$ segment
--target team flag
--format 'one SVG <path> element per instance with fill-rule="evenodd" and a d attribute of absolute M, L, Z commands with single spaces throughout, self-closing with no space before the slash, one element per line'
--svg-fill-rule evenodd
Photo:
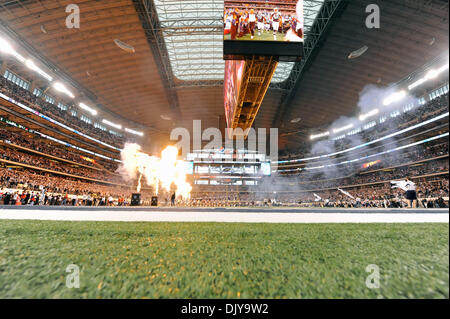
<path fill-rule="evenodd" d="M 353 199 L 355 199 L 351 194 L 339 188 L 338 189 L 339 191 L 349 197 Z"/>

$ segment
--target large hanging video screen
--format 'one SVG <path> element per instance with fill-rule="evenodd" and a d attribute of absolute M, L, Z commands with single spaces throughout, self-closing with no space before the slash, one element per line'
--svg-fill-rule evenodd
<path fill-rule="evenodd" d="M 246 55 L 264 55 L 279 56 L 283 61 L 283 57 L 301 57 L 303 50 L 304 33 L 303 32 L 304 27 L 303 0 L 224 0 L 224 55 L 225 59 L 240 59 Z"/>
<path fill-rule="evenodd" d="M 224 89 L 224 103 L 227 127 L 232 129 L 233 125 L 234 115 L 237 107 L 239 91 L 242 83 L 243 71 L 244 71 L 245 61 L 226 61 L 225 66 Z"/>

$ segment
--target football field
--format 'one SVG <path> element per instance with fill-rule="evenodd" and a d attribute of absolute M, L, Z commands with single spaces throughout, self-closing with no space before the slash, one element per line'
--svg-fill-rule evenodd
<path fill-rule="evenodd" d="M 256 30 L 255 32 L 254 39 L 252 40 L 251 38 L 251 34 L 247 34 L 242 37 L 237 37 L 236 40 L 253 41 L 270 41 L 274 41 L 273 32 L 272 30 L 268 31 L 263 31 L 260 36 Z M 277 33 L 277 37 L 275 41 L 282 42 L 284 42 L 284 39 L 285 35 L 281 33 Z M 231 40 L 231 35 L 228 35 L 224 36 L 225 41 L 226 40 Z"/>
<path fill-rule="evenodd" d="M 297 224 L 188 223 L 32 221 L 0 220 L 0 298 L 449 298 L 449 224 Z M 79 268 L 79 288 L 68 288 L 67 281 L 73 270 L 69 264 Z M 378 288 L 371 286 L 374 266 L 378 268 Z"/>

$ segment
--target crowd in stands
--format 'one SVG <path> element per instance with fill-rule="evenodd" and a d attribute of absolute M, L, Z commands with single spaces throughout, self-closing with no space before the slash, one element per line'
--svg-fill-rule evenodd
<path fill-rule="evenodd" d="M 383 162 L 358 172 L 353 169 L 345 170 L 347 178 L 324 179 L 326 175 L 323 171 L 318 174 L 301 175 L 288 177 L 284 176 L 275 176 L 266 180 L 259 187 L 250 189 L 246 192 L 242 192 L 230 190 L 220 192 L 218 187 L 215 192 L 197 187 L 189 205 L 196 206 L 214 207 L 231 206 L 263 206 L 294 205 L 338 207 L 374 207 L 383 208 L 405 207 L 404 191 L 392 188 L 390 182 L 394 180 L 402 180 L 412 176 L 418 185 L 419 205 L 429 208 L 448 207 L 449 190 L 448 185 L 448 172 L 449 168 L 448 155 L 448 139 L 447 141 L 413 149 L 407 153 L 383 156 Z M 353 194 L 355 199 L 350 198 L 336 189 L 343 188 Z M 316 202 L 315 192 L 322 200 Z M 416 178 L 425 175 L 432 175 L 424 178 Z M 367 184 L 363 186 L 356 185 Z"/>
<path fill-rule="evenodd" d="M 291 186 L 287 191 L 268 192 L 257 188 L 250 192 L 237 191 L 225 192 L 193 192 L 191 201 L 179 202 L 178 205 L 210 207 L 251 206 L 278 206 L 282 205 L 295 206 L 358 207 L 404 207 L 404 192 L 398 189 L 392 189 L 389 181 L 376 185 L 370 184 L 363 186 L 347 187 L 343 186 L 355 199 L 350 198 L 336 189 L 309 191 L 299 189 L 295 192 Z M 21 196 L 20 204 L 61 205 L 84 205 L 88 206 L 109 205 L 126 205 L 130 203 L 131 194 L 135 192 L 135 187 L 130 187 L 92 183 L 73 178 L 61 177 L 54 175 L 26 169 L 20 170 L 4 168 L 0 168 L 0 204 L 16 205 L 18 201 L 10 201 L 12 196 Z M 419 204 L 427 208 L 448 207 L 449 186 L 448 173 L 440 176 L 431 176 L 426 178 L 414 179 L 418 187 Z M 149 204 L 152 194 L 151 190 L 141 190 L 143 201 Z M 160 204 L 168 205 L 169 199 L 160 194 Z M 35 200 L 23 201 L 28 194 Z M 322 198 L 317 202 L 314 193 Z M 411 171 L 406 169 L 404 173 L 410 175 Z M 105 198 L 113 199 L 106 203 Z M 9 194 L 8 201 L 4 201 Z M 43 199 L 47 195 L 47 202 Z"/>
<path fill-rule="evenodd" d="M 336 167 L 337 174 L 330 177 L 332 169 L 303 171 L 292 176 L 274 175 L 259 186 L 233 191 L 204 191 L 195 188 L 191 199 L 178 205 L 216 207 L 227 206 L 277 206 L 281 205 L 335 207 L 405 207 L 404 191 L 391 188 L 390 181 L 410 177 L 416 182 L 420 207 L 433 208 L 448 207 L 449 186 L 448 175 L 449 166 L 448 157 L 448 141 L 438 140 L 433 142 L 411 148 L 401 152 L 394 152 L 370 159 L 374 164 L 362 169 L 361 162 Z M 6 160 L 76 176 L 72 177 L 49 173 L 40 170 L 8 166 L 0 163 L 0 205 L 17 205 L 120 206 L 129 205 L 132 193 L 137 191 L 133 183 L 128 183 L 115 173 L 118 164 L 101 160 L 97 163 L 81 159 L 82 154 L 61 145 L 51 144 L 46 140 L 37 136 L 30 138 L 9 130 L 7 125 L 0 123 L 0 159 Z M 44 100 L 0 77 L 0 91 L 19 100 L 45 114 L 74 128 L 114 145 L 124 143 L 121 139 L 84 122 Z M 369 141 L 404 127 L 408 127 L 448 111 L 448 95 L 444 95 L 410 112 L 405 112 L 400 115 L 359 134 L 360 140 Z M 353 146 L 351 139 L 345 138 L 337 141 L 330 141 L 337 150 Z M 17 148 L 13 145 L 20 146 L 49 155 L 74 162 L 70 163 Z M 144 202 L 149 203 L 153 194 L 152 189 L 143 189 L 141 192 Z M 371 150 L 364 150 L 347 154 L 349 159 L 370 154 Z M 160 194 L 160 204 L 170 205 L 170 199 L 167 194 Z M 352 198 L 337 189 L 341 188 L 350 193 Z M 100 182 L 89 181 L 84 178 L 96 179 Z M 345 156 L 333 161 L 341 161 Z M 302 157 L 309 153 L 305 150 Z M 412 143 L 406 140 L 401 143 Z"/>
<path fill-rule="evenodd" d="M 99 159 L 93 160 L 90 156 L 92 155 L 85 153 L 79 153 L 74 149 L 69 148 L 62 145 L 58 145 L 58 143 L 47 140 L 36 135 L 31 136 L 31 137 L 16 133 L 10 130 L 2 123 L 0 123 L 0 142 L 21 146 L 32 150 L 78 163 L 95 168 L 104 169 L 113 172 L 117 170 L 117 164 L 111 161 Z M 91 160 L 82 159 L 84 157 Z"/>
<path fill-rule="evenodd" d="M 130 202 L 131 194 L 137 190 L 132 186 L 123 186 L 90 182 L 81 180 L 77 178 L 62 177 L 52 174 L 37 171 L 29 169 L 13 169 L 0 167 L 0 205 L 15 205 L 17 202 L 4 202 L 6 194 L 10 196 L 28 194 L 35 197 L 39 197 L 43 200 L 43 193 L 55 200 L 46 202 L 47 205 L 60 205 L 64 204 L 69 205 L 73 204 L 87 206 L 96 206 L 101 204 L 101 198 L 113 198 L 114 205 L 120 204 L 125 205 Z M 152 194 L 146 189 L 142 190 L 143 199 L 150 199 Z M 22 203 L 20 204 L 37 204 L 40 200 L 32 202 Z M 76 203 L 71 202 L 75 197 Z M 71 198 L 70 202 L 66 199 Z"/>
<path fill-rule="evenodd" d="M 110 132 L 99 129 L 90 124 L 84 122 L 76 116 L 72 116 L 70 110 L 62 110 L 55 105 L 46 101 L 41 97 L 36 96 L 31 92 L 9 81 L 0 75 L 0 92 L 17 100 L 47 116 L 70 127 L 86 134 L 97 138 L 105 142 L 120 148 L 123 146 L 125 141 L 123 137 L 117 136 L 110 133 Z M 79 113 L 79 110 L 74 107 L 73 108 Z"/>
<path fill-rule="evenodd" d="M 425 146 L 417 146 L 411 149 L 406 152 L 402 152 L 391 154 L 386 154 L 381 157 L 378 157 L 379 162 L 373 165 L 366 168 L 361 169 L 362 172 L 366 171 L 370 171 L 402 164 L 423 161 L 423 160 L 441 157 L 449 154 L 449 145 L 448 139 L 444 142 L 441 140 L 434 144 L 428 144 Z"/>
<path fill-rule="evenodd" d="M 401 114 L 394 118 L 388 119 L 384 123 L 374 126 L 373 130 L 369 129 L 361 132 L 359 136 L 362 140 L 367 142 L 389 134 L 405 128 L 409 127 L 437 116 L 445 112 L 448 112 L 448 95 L 445 94 L 421 106 L 417 106 L 412 110 L 404 112 L 400 111 Z M 346 138 L 334 141 L 336 148 L 340 149 L 353 146 L 351 137 Z"/>
<path fill-rule="evenodd" d="M 414 107 L 412 110 L 404 112 L 401 109 L 399 115 L 393 118 L 388 114 L 385 122 L 376 125 L 366 130 L 361 131 L 358 135 L 358 141 L 370 142 L 370 141 L 397 131 L 400 129 L 406 128 L 418 123 L 422 122 L 446 112 L 448 112 L 449 106 L 448 94 L 444 94 L 430 101 L 423 105 Z M 314 143 L 307 142 L 301 143 L 299 149 L 295 150 L 284 150 L 280 152 L 279 160 L 288 160 L 320 155 L 323 155 L 311 151 L 311 148 Z M 354 146 L 354 140 L 351 135 L 344 138 L 333 141 L 331 138 L 327 141 L 331 149 L 342 150 Z M 323 127 L 322 129 L 318 129 L 318 131 L 324 131 L 328 130 L 328 127 Z M 323 139 L 321 143 L 326 142 Z"/>
<path fill-rule="evenodd" d="M 394 178 L 394 175 L 388 176 L 389 172 L 399 171 L 398 174 L 402 174 L 401 169 L 405 169 L 415 176 L 440 172 L 448 170 L 448 140 L 443 143 L 438 143 L 416 148 L 404 153 L 394 153 L 386 154 L 379 158 L 371 159 L 375 164 L 366 168 L 362 167 L 363 163 L 359 162 L 353 165 L 344 165 L 310 171 L 305 170 L 296 175 L 282 175 L 283 178 L 275 179 L 283 184 L 286 181 L 294 181 L 299 184 L 308 184 L 313 183 L 317 184 L 323 180 L 327 180 L 331 183 L 337 180 L 344 185 L 351 185 L 350 181 L 358 182 L 356 184 L 371 183 L 386 180 L 382 178 Z M 398 168 L 399 165 L 413 164 L 413 167 L 407 166 Z M 393 170 L 378 172 L 378 170 L 389 168 Z M 348 178 L 343 181 L 344 176 Z M 428 163 L 423 161 L 430 161 Z"/>
<path fill-rule="evenodd" d="M 389 183 L 378 185 L 369 185 L 361 187 L 346 188 L 345 191 L 350 194 L 352 198 L 336 189 L 312 192 L 300 190 L 296 192 L 291 190 L 288 192 L 265 192 L 251 191 L 247 192 L 229 191 L 223 193 L 219 192 L 197 192 L 193 193 L 188 205 L 195 207 L 275 207 L 283 206 L 299 207 L 323 207 L 346 208 L 404 208 L 408 206 L 405 200 L 405 192 L 398 189 L 393 189 Z M 441 177 L 433 177 L 414 180 L 418 187 L 418 208 L 449 208 L 449 184 L 448 175 Z"/>
<path fill-rule="evenodd" d="M 395 180 L 401 180 L 408 176 L 421 176 L 448 172 L 448 158 L 437 161 L 432 161 L 424 163 L 423 165 L 411 167 L 406 166 L 393 169 L 376 171 L 372 173 L 355 175 L 347 178 L 342 179 L 320 180 L 306 182 L 296 185 L 302 189 L 309 190 L 334 188 L 342 186 L 355 185 L 370 184 Z M 278 181 L 282 186 L 282 180 Z"/>
<path fill-rule="evenodd" d="M 123 182 L 122 178 L 118 175 L 113 174 L 104 170 L 96 170 L 60 161 L 55 160 L 48 157 L 37 155 L 31 153 L 23 152 L 18 149 L 11 148 L 0 145 L 0 158 L 5 160 L 50 170 L 82 177 L 117 183 Z"/>
<path fill-rule="evenodd" d="M 407 152 L 383 157 L 383 162 L 343 178 L 323 179 L 326 175 L 310 174 L 306 179 L 303 175 L 289 177 L 275 176 L 265 182 L 269 184 L 252 188 L 252 192 L 238 191 L 211 193 L 194 189 L 191 201 L 180 203 L 180 205 L 217 207 L 226 206 L 261 206 L 296 205 L 344 207 L 401 207 L 403 203 L 403 191 L 392 189 L 389 182 L 407 177 L 416 178 L 425 175 L 433 175 L 418 181 L 418 191 L 420 203 L 432 199 L 432 203 L 426 203 L 425 207 L 445 207 L 448 202 L 448 141 L 444 142 L 440 141 L 420 148 L 415 148 Z M 16 190 L 9 195 L 8 205 L 18 201 L 11 200 L 11 196 L 20 197 L 19 203 L 49 205 L 85 205 L 89 206 L 106 205 L 128 205 L 136 186 L 123 186 L 92 182 L 77 178 L 64 177 L 35 170 L 0 167 L 0 188 Z M 114 180 L 109 176 L 97 174 L 110 174 L 103 171 L 80 167 L 0 145 L 0 158 L 85 177 L 90 177 L 100 180 L 125 183 L 122 179 Z M 355 199 L 351 199 L 337 190 L 338 186 L 352 193 Z M 153 193 L 149 190 L 143 189 L 143 199 L 149 202 Z M 170 201 L 162 195 L 159 202 L 165 206 Z M 4 191 L 0 203 L 4 205 L 4 198 L 9 193 Z M 313 193 L 318 195 L 324 200 L 316 202 Z M 106 203 L 102 198 L 113 198 L 113 203 Z M 45 199 L 43 194 L 47 194 L 47 202 Z M 274 195 L 266 195 L 275 191 Z M 271 192 L 263 191 L 270 188 Z M 396 168 L 394 164 L 399 164 Z M 364 186 L 356 185 L 368 184 Z"/>
<path fill-rule="evenodd" d="M 319 200 L 311 193 L 299 198 L 299 202 L 303 202 L 307 204 L 313 204 L 314 206 L 329 207 L 345 207 L 343 208 L 353 207 L 358 208 L 362 207 L 371 208 L 402 208 L 406 207 L 405 192 L 399 189 L 393 189 L 391 184 L 385 183 L 386 184 L 351 188 L 352 189 L 345 189 L 353 198 L 337 190 L 322 191 L 315 193 L 322 199 Z M 449 186 L 448 175 L 441 177 L 436 177 L 414 180 L 417 185 L 419 207 L 428 208 L 448 208 Z"/>

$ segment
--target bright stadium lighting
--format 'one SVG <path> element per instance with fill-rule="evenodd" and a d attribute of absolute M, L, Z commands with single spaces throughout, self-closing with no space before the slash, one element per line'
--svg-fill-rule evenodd
<path fill-rule="evenodd" d="M 335 134 L 340 132 L 343 131 L 353 128 L 354 125 L 353 124 L 349 124 L 345 126 L 340 128 L 333 129 L 333 133 Z"/>
<path fill-rule="evenodd" d="M 15 49 L 11 46 L 9 42 L 4 39 L 0 38 L 0 52 L 2 52 L 6 54 L 14 56 L 16 59 L 22 63 L 25 63 L 25 58 L 21 55 L 15 51 Z"/>
<path fill-rule="evenodd" d="M 405 133 L 424 126 L 449 116 L 449 112 L 440 115 L 434 118 L 429 119 L 423 122 L 419 123 L 407 128 L 401 130 L 371 141 L 346 149 L 336 152 L 308 158 L 289 160 L 279 161 L 276 163 L 280 164 L 291 163 L 304 162 L 312 160 L 321 159 L 338 155 L 349 152 L 369 146 Z"/>
<path fill-rule="evenodd" d="M 73 93 L 68 90 L 62 83 L 58 82 L 57 82 L 53 84 L 53 86 L 56 90 L 65 94 L 72 98 L 74 98 L 75 97 Z"/>
<path fill-rule="evenodd" d="M 51 76 L 46 73 L 41 69 L 35 65 L 35 64 L 31 59 L 30 61 L 29 59 L 25 61 L 25 65 L 32 70 L 36 72 L 45 78 L 49 81 L 51 82 L 53 79 Z"/>
<path fill-rule="evenodd" d="M 103 123 L 110 126 L 120 130 L 122 129 L 122 125 L 111 122 L 105 119 L 103 119 L 102 122 Z"/>
<path fill-rule="evenodd" d="M 411 90 L 421 85 L 427 81 L 427 79 L 426 78 L 422 78 L 418 80 L 412 84 L 408 86 L 408 89 Z"/>
<path fill-rule="evenodd" d="M 363 121 L 370 117 L 375 115 L 379 113 L 379 109 L 375 109 L 365 114 L 361 114 L 359 117 L 360 121 Z"/>
<path fill-rule="evenodd" d="M 4 39 L 0 38 L 0 51 L 6 54 L 14 55 L 16 52 L 10 44 L 9 42 Z"/>
<path fill-rule="evenodd" d="M 397 102 L 401 100 L 406 97 L 406 91 L 402 90 L 389 95 L 385 100 L 384 98 L 383 105 L 386 106 L 387 106 L 395 102 Z"/>
<path fill-rule="evenodd" d="M 442 66 L 442 67 L 437 70 L 438 74 L 439 74 L 449 69 L 449 63 L 446 64 Z"/>
<path fill-rule="evenodd" d="M 25 63 L 26 61 L 26 60 L 23 56 L 16 52 L 13 54 L 16 59 L 22 63 Z"/>
<path fill-rule="evenodd" d="M 324 165 L 313 167 L 306 167 L 303 169 L 307 170 L 311 170 L 320 169 L 337 166 L 343 165 L 369 159 L 370 158 L 387 154 L 401 150 L 409 148 L 443 138 L 448 137 L 450 133 L 447 133 L 449 132 L 419 141 L 406 145 L 374 154 L 368 155 L 363 157 L 345 161 L 337 163 L 335 163 Z M 282 170 L 278 170 L 281 171 L 282 173 Z"/>
<path fill-rule="evenodd" d="M 90 112 L 93 115 L 97 115 L 98 113 L 97 111 L 83 103 L 79 103 L 79 107 L 85 110 Z"/>
<path fill-rule="evenodd" d="M 437 69 L 433 69 L 429 70 L 425 76 L 426 77 L 424 77 L 420 79 L 408 86 L 408 89 L 411 90 L 421 85 L 429 80 L 435 79 L 436 78 L 442 73 L 449 69 L 449 63 L 446 64 Z"/>
<path fill-rule="evenodd" d="M 26 63 L 25 63 L 27 67 L 33 70 L 36 70 L 37 68 L 37 67 L 34 63 L 33 61 L 28 59 L 27 61 L 26 59 Z"/>
<path fill-rule="evenodd" d="M 144 133 L 142 132 L 137 131 L 127 128 L 125 128 L 125 131 L 131 134 L 137 135 L 140 136 L 144 136 Z"/>
<path fill-rule="evenodd" d="M 121 151 L 121 149 L 103 142 L 102 141 L 85 134 L 53 119 L 43 114 L 42 114 L 36 110 L 29 107 L 20 102 L 17 101 L 8 96 L 7 96 L 2 93 L 0 93 L 0 97 L 3 98 L 19 107 L 40 117 L 48 121 L 74 133 L 80 136 L 82 136 L 109 148 L 119 151 Z M 96 113 L 95 109 L 94 112 Z"/>
<path fill-rule="evenodd" d="M 323 133 L 312 135 L 310 137 L 311 141 L 312 140 L 323 137 L 331 135 L 330 134 L 330 132 L 328 131 Z"/>
<path fill-rule="evenodd" d="M 429 80 L 432 79 L 436 78 L 439 74 L 437 70 L 433 69 L 431 70 L 426 74 L 425 79 Z"/>

